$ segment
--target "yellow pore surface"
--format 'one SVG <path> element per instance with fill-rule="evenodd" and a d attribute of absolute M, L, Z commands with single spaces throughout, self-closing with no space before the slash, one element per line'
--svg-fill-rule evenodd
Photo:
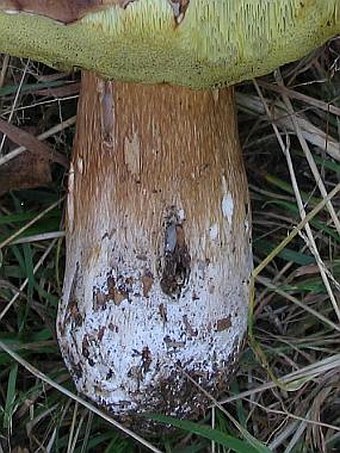
<path fill-rule="evenodd" d="M 125 3 L 124 8 L 119 5 L 107 7 L 95 13 L 90 13 L 74 23 L 66 25 L 38 15 L 8 11 L 0 11 L 0 51 L 19 56 L 30 57 L 58 68 L 66 69 L 76 67 L 95 71 L 108 78 L 113 80 L 155 83 L 167 83 L 188 86 L 196 89 L 228 85 L 266 73 L 284 63 L 300 58 L 340 31 L 340 0 L 190 0 L 184 15 L 176 16 L 176 2 L 169 0 L 137 0 Z"/>

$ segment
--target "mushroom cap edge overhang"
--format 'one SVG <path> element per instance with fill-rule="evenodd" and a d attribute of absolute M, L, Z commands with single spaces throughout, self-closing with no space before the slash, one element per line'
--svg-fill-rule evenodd
<path fill-rule="evenodd" d="M 40 15 L 9 10 L 0 12 L 0 51 L 19 56 L 30 57 L 57 68 L 68 69 L 75 67 L 94 71 L 109 79 L 136 82 L 177 84 L 197 89 L 229 85 L 264 74 L 287 62 L 298 59 L 320 45 L 340 31 L 340 0 L 191 0 L 180 17 L 172 4 L 181 3 L 168 0 L 136 0 L 124 2 L 124 7 L 116 5 L 85 14 L 81 19 L 70 24 L 65 24 Z"/>

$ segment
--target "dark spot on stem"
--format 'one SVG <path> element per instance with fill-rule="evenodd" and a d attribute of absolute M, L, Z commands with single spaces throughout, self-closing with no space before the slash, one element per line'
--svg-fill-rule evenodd
<path fill-rule="evenodd" d="M 76 265 L 76 269 L 72 281 L 68 301 L 67 305 L 65 323 L 70 322 L 76 327 L 80 327 L 83 322 L 83 318 L 80 312 L 78 305 L 78 300 L 76 295 L 77 291 L 77 287 L 79 279 L 79 264 L 77 261 Z"/>
<path fill-rule="evenodd" d="M 113 301 L 116 305 L 120 305 L 122 301 L 128 298 L 132 283 L 132 278 L 125 278 L 122 276 L 118 276 L 117 281 L 115 279 L 112 275 L 108 275 L 106 282 L 107 286 L 107 291 L 100 290 L 94 287 L 93 290 L 93 307 L 94 311 L 105 310 L 107 306 L 107 304 Z"/>
<path fill-rule="evenodd" d="M 230 316 L 225 318 L 219 319 L 216 323 L 216 329 L 218 332 L 226 330 L 231 327 L 231 321 Z"/>
<path fill-rule="evenodd" d="M 163 321 L 163 323 L 166 323 L 168 319 L 167 318 L 167 308 L 162 302 L 159 306 L 159 313 Z"/>
<path fill-rule="evenodd" d="M 143 288 L 143 295 L 144 297 L 148 297 L 153 284 L 154 280 L 153 274 L 149 271 L 145 271 L 145 272 L 141 279 Z"/>
<path fill-rule="evenodd" d="M 165 224 L 164 245 L 163 256 L 161 260 L 161 278 L 160 285 L 162 290 L 166 295 L 179 297 L 182 290 L 189 278 L 190 272 L 190 267 L 191 259 L 186 242 L 183 223 L 179 219 L 178 215 L 173 207 L 171 208 L 166 218 Z"/>

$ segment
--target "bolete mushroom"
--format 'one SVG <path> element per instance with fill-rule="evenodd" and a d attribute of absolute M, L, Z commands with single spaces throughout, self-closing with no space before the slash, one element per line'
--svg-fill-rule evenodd
<path fill-rule="evenodd" d="M 249 197 L 236 124 L 233 83 L 266 73 L 285 62 L 299 58 L 338 32 L 340 28 L 340 0 L 123 0 L 33 1 L 6 0 L 0 2 L 0 50 L 14 55 L 32 57 L 55 67 L 83 69 L 76 135 L 69 179 L 66 234 L 66 265 L 63 295 L 58 314 L 57 331 L 62 355 L 79 391 L 121 418 L 150 410 L 180 416 L 198 417 L 206 407 L 208 398 L 191 381 L 195 381 L 215 397 L 222 392 L 239 353 L 246 330 L 252 264 Z"/>

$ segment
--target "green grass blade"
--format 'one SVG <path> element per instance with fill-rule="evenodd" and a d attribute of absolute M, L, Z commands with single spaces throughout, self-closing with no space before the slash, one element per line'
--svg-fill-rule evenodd
<path fill-rule="evenodd" d="M 261 445 L 257 448 L 253 447 L 249 443 L 215 429 L 210 428 L 209 426 L 203 425 L 187 420 L 181 420 L 168 416 L 155 414 L 151 414 L 147 417 L 162 423 L 169 424 L 175 427 L 208 439 L 228 448 L 237 453 L 270 453 L 270 450 L 266 447 Z"/>

